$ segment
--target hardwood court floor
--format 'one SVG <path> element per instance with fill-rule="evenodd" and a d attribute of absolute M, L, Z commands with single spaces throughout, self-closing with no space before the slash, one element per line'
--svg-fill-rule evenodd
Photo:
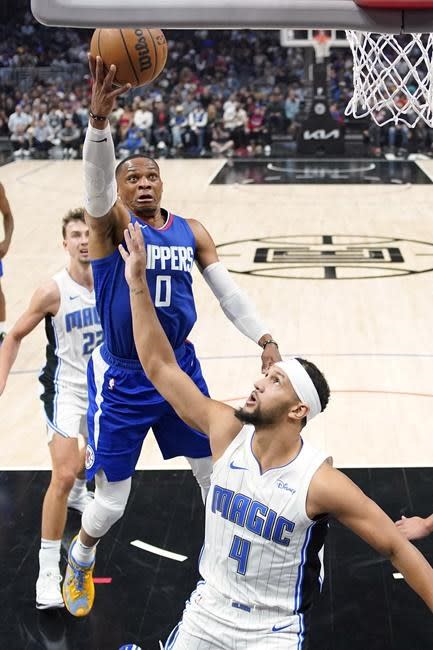
<path fill-rule="evenodd" d="M 218 160 L 184 161 L 160 161 L 164 185 L 164 205 L 179 214 L 200 219 L 219 245 L 241 241 L 238 246 L 220 246 L 221 259 L 233 270 L 239 269 L 238 261 L 252 240 L 273 240 L 272 247 L 293 248 L 293 237 L 303 236 L 309 257 L 297 266 L 288 258 L 290 268 L 300 266 L 289 278 L 237 273 L 236 280 L 251 296 L 278 341 L 283 354 L 301 354 L 314 360 L 327 376 L 334 395 L 325 414 L 311 423 L 306 436 L 332 453 L 336 464 L 344 467 L 421 466 L 432 464 L 430 424 L 433 420 L 433 338 L 431 334 L 433 272 L 413 273 L 433 266 L 432 204 L 433 185 L 209 185 L 209 181 L 224 164 Z M 25 161 L 2 166 L 1 175 L 15 215 L 16 229 L 2 280 L 8 303 L 8 321 L 12 323 L 25 307 L 34 289 L 63 266 L 65 259 L 61 244 L 60 222 L 67 209 L 82 204 L 82 163 L 78 161 Z M 250 392 L 253 380 L 260 375 L 258 347 L 240 334 L 226 318 L 198 272 L 194 277 L 199 321 L 190 336 L 196 346 L 213 397 L 237 404 Z M 25 340 L 2 399 L 1 454 L 0 467 L 50 467 L 39 405 L 37 373 L 43 361 L 45 344 L 43 326 Z M 406 275 L 388 277 L 390 265 L 377 273 L 381 278 L 324 280 L 317 270 L 317 241 L 353 242 L 358 249 L 358 262 L 341 266 L 343 274 L 365 275 L 359 256 L 388 254 L 391 248 L 401 251 L 405 262 L 392 265 L 399 273 L 402 266 L 411 272 Z M 141 458 L 140 467 L 162 467 L 160 456 L 149 438 Z M 433 161 L 421 161 L 419 166 L 433 177 Z M 169 466 L 184 467 L 183 461 L 173 461 Z"/>
<path fill-rule="evenodd" d="M 210 184 L 224 163 L 216 160 L 186 161 L 160 161 L 165 187 L 163 205 L 181 215 L 200 219 L 213 235 L 225 263 L 258 306 L 284 354 L 300 354 L 316 362 L 327 375 L 333 395 L 327 411 L 308 426 L 306 437 L 332 454 L 336 465 L 343 468 L 395 518 L 402 514 L 431 512 L 433 392 L 432 283 L 432 185 L 389 184 L 385 185 Z M 153 471 L 138 473 L 127 516 L 101 545 L 97 569 L 119 579 L 119 589 L 98 587 L 98 607 L 86 622 L 69 621 L 62 613 L 50 619 L 38 616 L 32 605 L 39 533 L 40 504 L 48 476 L 49 459 L 39 404 L 37 374 L 44 357 L 44 333 L 42 325 L 23 344 L 1 403 L 0 449 L 0 504 L 3 513 L 1 559 L 3 581 L 1 626 L 12 649 L 81 650 L 116 650 L 120 643 L 137 642 L 146 650 L 154 648 L 153 641 L 167 631 L 166 610 L 170 610 L 170 624 L 177 619 L 186 595 L 196 579 L 195 562 L 201 542 L 202 514 L 197 492 L 182 458 L 164 464 L 150 436 L 143 448 L 139 468 Z M 429 650 L 433 636 L 431 617 L 402 581 L 393 580 L 391 566 L 364 548 L 345 530 L 333 524 L 326 557 L 329 578 L 325 583 L 325 598 L 316 615 L 320 643 L 310 650 L 401 650 Z M 75 161 L 25 161 L 3 166 L 0 173 L 15 215 L 16 229 L 2 280 L 8 303 L 8 321 L 12 323 L 24 308 L 35 288 L 64 265 L 60 221 L 67 209 L 82 204 L 82 163 Z M 258 347 L 240 335 L 224 316 L 199 274 L 194 274 L 199 324 L 191 332 L 213 397 L 235 404 L 241 403 L 260 374 Z M 135 556 L 128 543 L 135 537 L 183 553 L 190 559 L 180 567 L 149 554 Z M 68 537 L 76 531 L 80 519 L 70 515 Z M 426 175 L 433 177 L 432 161 L 419 162 Z M 420 545 L 431 561 L 432 541 L 426 540 Z M 181 523 L 172 513 L 179 509 Z"/>

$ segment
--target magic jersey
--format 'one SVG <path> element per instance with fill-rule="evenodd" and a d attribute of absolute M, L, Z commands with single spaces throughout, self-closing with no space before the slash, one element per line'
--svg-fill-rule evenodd
<path fill-rule="evenodd" d="M 92 352 L 102 341 L 103 336 L 99 318 L 95 303 L 95 294 L 73 280 L 65 268 L 52 277 L 59 289 L 60 295 L 60 305 L 56 315 L 47 315 L 45 319 L 45 329 L 48 342 L 46 348 L 46 364 L 41 373 L 39 379 L 44 386 L 46 395 L 56 392 L 56 384 L 61 384 L 77 391 L 87 392 L 87 364 Z"/>
<path fill-rule="evenodd" d="M 254 427 L 246 425 L 215 464 L 211 478 L 211 487 L 206 504 L 205 542 L 200 561 L 200 572 L 207 584 L 241 608 L 266 610 L 283 615 L 302 614 L 309 610 L 316 592 L 320 590 L 321 572 L 321 551 L 328 526 L 326 516 L 314 521 L 309 519 L 306 512 L 306 498 L 312 476 L 328 457 L 305 441 L 297 457 L 288 464 L 262 473 L 260 466 L 252 451 Z"/>
<path fill-rule="evenodd" d="M 196 244 L 194 235 L 186 220 L 172 214 L 167 214 L 167 219 L 163 228 L 155 229 L 131 215 L 131 221 L 140 223 L 143 232 L 147 254 L 147 265 L 146 276 L 149 289 L 160 322 L 174 350 L 183 345 L 196 320 L 196 313 L 192 289 L 192 278 L 191 273 L 195 257 Z M 139 359 L 134 343 L 129 292 L 129 288 L 125 279 L 123 259 L 117 249 L 110 256 L 92 261 L 97 306 L 105 338 L 105 344 L 111 354 L 124 359 Z"/>

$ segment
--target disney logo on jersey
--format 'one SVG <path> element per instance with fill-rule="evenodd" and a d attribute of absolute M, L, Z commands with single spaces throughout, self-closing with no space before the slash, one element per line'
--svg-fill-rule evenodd
<path fill-rule="evenodd" d="M 291 494 L 295 494 L 296 492 L 296 490 L 288 486 L 288 484 L 280 480 L 278 480 L 277 483 L 277 487 L 281 489 L 285 490 L 291 493 Z"/>

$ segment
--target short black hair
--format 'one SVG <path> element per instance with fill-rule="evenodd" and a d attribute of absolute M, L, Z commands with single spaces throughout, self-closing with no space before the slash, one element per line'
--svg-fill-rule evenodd
<path fill-rule="evenodd" d="M 117 165 L 115 169 L 115 174 L 116 178 L 117 178 L 123 165 L 130 160 L 137 159 L 142 159 L 149 160 L 155 164 L 158 170 L 159 170 L 159 166 L 155 159 L 152 158 L 143 154 L 133 154 L 121 160 Z"/>
<path fill-rule="evenodd" d="M 85 223 L 84 208 L 80 207 L 79 208 L 75 208 L 68 211 L 62 220 L 62 231 L 63 239 L 67 238 L 66 237 L 66 229 L 68 224 L 73 221 L 80 221 Z"/>
<path fill-rule="evenodd" d="M 296 360 L 303 366 L 313 383 L 317 391 L 321 406 L 321 411 L 324 411 L 329 401 L 330 395 L 330 391 L 328 383 L 325 377 L 315 364 L 305 359 L 296 356 Z M 305 426 L 306 422 L 306 418 L 302 421 L 302 426 Z"/>

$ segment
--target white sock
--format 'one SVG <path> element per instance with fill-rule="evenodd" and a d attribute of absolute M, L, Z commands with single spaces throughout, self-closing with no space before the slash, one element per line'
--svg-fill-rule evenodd
<path fill-rule="evenodd" d="M 7 333 L 5 332 L 7 331 L 6 329 L 6 322 L 4 321 L 0 321 L 0 333 L 3 332 Z"/>
<path fill-rule="evenodd" d="M 96 546 L 87 546 L 83 544 L 79 535 L 73 547 L 71 554 L 73 559 L 80 564 L 90 564 L 94 560 L 96 552 Z"/>
<path fill-rule="evenodd" d="M 61 540 L 49 540 L 42 538 L 41 541 L 41 545 L 39 553 L 39 559 L 40 573 L 44 573 L 48 572 L 59 573 L 59 568 L 61 545 Z"/>

